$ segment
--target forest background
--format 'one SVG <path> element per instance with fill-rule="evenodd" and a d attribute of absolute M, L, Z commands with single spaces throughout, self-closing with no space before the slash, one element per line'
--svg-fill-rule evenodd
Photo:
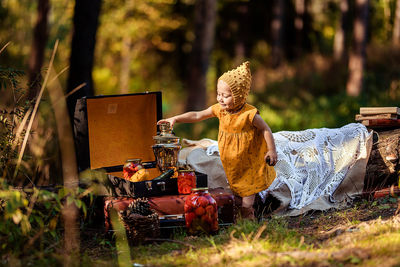
<path fill-rule="evenodd" d="M 252 92 L 248 101 L 258 107 L 261 115 L 274 132 L 285 130 L 300 130 L 319 127 L 340 127 L 353 121 L 361 106 L 398 106 L 400 101 L 400 0 L 275 0 L 271 1 L 255 0 L 153 0 L 149 1 L 137 0 L 75 0 L 0 0 L 0 148 L 1 178 L 0 197 L 9 200 L 0 224 L 1 252 L 8 252 L 16 256 L 27 253 L 42 237 L 51 244 L 58 240 L 60 231 L 57 227 L 61 212 L 72 203 L 79 209 L 87 208 L 78 198 L 70 198 L 69 204 L 62 205 L 69 192 L 63 191 L 57 195 L 43 191 L 34 195 L 36 201 L 42 200 L 46 212 L 34 209 L 26 195 L 6 190 L 11 185 L 40 185 L 59 184 L 68 177 L 77 177 L 77 171 L 72 175 L 64 170 L 76 158 L 65 156 L 65 140 L 59 137 L 69 129 L 58 126 L 65 116 L 56 113 L 50 82 L 57 80 L 57 85 L 67 97 L 69 112 L 73 112 L 75 100 L 83 96 L 134 93 L 149 91 L 161 91 L 163 95 L 163 112 L 164 118 L 187 110 L 201 109 L 216 102 L 216 80 L 224 72 L 235 67 L 246 60 L 250 60 L 253 77 Z M 217 138 L 218 120 L 212 119 L 195 125 L 178 125 L 175 129 L 176 135 L 190 139 Z M 28 122 L 34 103 L 38 103 L 38 116 L 33 116 L 31 128 L 17 132 L 18 126 Z M 47 87 L 45 76 L 54 69 L 54 74 Z M 29 136 L 26 152 L 23 141 L 24 136 Z M 51 199 L 59 204 L 48 206 L 46 199 Z M 46 250 L 46 242 L 42 242 L 39 251 Z M 49 89 L 41 95 L 42 84 Z"/>
<path fill-rule="evenodd" d="M 123 1 L 93 1 L 89 4 L 70 1 L 49 1 L 2 0 L 0 7 L 0 34 L 3 45 L 10 40 L 11 44 L 2 54 L 0 61 L 3 67 L 12 66 L 29 74 L 28 82 L 32 83 L 45 68 L 43 60 L 48 59 L 56 40 L 61 41 L 54 65 L 59 70 L 69 66 L 69 71 L 59 77 L 66 92 L 87 81 L 87 86 L 75 95 L 123 94 L 150 91 L 162 91 L 164 117 L 188 110 L 205 108 L 215 102 L 216 79 L 225 71 L 235 67 L 245 60 L 250 60 L 253 76 L 252 93 L 249 101 L 260 109 L 261 116 L 269 123 L 274 132 L 282 130 L 298 130 L 317 127 L 339 127 L 354 120 L 360 106 L 385 106 L 396 105 L 399 100 L 399 16 L 395 0 L 347 1 L 276 0 L 272 1 L 203 1 L 183 0 Z M 212 121 L 196 126 L 180 126 L 176 130 L 179 135 L 195 139 L 202 137 L 217 138 L 217 121 Z M 77 79 L 73 77 L 77 71 L 87 73 Z M 74 58 L 80 59 L 83 63 L 75 63 Z M 37 90 L 29 93 L 32 99 Z"/>

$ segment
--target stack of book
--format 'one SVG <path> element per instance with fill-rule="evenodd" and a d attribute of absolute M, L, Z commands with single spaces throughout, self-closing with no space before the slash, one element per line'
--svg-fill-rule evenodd
<path fill-rule="evenodd" d="M 360 107 L 360 114 L 356 114 L 355 120 L 362 123 L 364 125 L 371 128 L 397 127 L 400 127 L 400 107 Z"/>

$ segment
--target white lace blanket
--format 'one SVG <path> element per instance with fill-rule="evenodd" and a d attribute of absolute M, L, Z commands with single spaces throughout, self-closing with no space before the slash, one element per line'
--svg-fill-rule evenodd
<path fill-rule="evenodd" d="M 274 134 L 278 156 L 278 161 L 275 167 L 277 177 L 269 188 L 259 193 L 264 202 L 267 195 L 271 194 L 281 201 L 281 206 L 278 210 L 287 215 L 294 216 L 304 213 L 311 209 L 316 210 L 324 210 L 334 207 L 339 207 L 362 192 L 366 167 L 372 144 L 371 135 L 362 124 L 352 123 L 336 129 L 310 129 L 302 131 L 281 131 Z M 213 188 L 222 187 L 229 188 L 219 155 L 217 143 L 204 139 L 199 141 L 187 140 L 191 146 L 183 149 L 179 155 L 181 163 L 190 164 L 195 170 L 208 174 L 208 187 Z"/>
<path fill-rule="evenodd" d="M 285 185 L 289 188 L 291 197 L 289 208 L 300 209 L 308 205 L 322 196 L 328 196 L 330 202 L 335 202 L 333 195 L 335 191 L 342 182 L 351 169 L 358 161 L 363 160 L 364 173 L 371 146 L 366 143 L 371 141 L 370 134 L 362 124 L 352 123 L 337 129 L 329 129 L 325 128 L 317 129 L 310 129 L 302 131 L 281 131 L 274 134 L 278 156 L 278 161 L 275 167 L 277 176 L 272 185 L 266 190 L 259 193 L 263 201 L 268 193 L 278 189 Z M 352 190 L 361 193 L 362 189 L 363 180 L 359 188 L 351 188 Z"/>

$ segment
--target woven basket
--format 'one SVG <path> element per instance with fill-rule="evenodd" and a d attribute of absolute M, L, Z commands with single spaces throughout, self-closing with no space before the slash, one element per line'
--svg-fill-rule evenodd
<path fill-rule="evenodd" d="M 154 238 L 159 237 L 160 233 L 160 226 L 158 214 L 152 209 L 153 213 L 151 215 L 145 216 L 139 214 L 133 213 L 128 216 L 124 216 L 120 215 L 120 217 L 126 230 L 128 239 L 131 244 L 139 244 L 145 241 L 146 238 Z"/>

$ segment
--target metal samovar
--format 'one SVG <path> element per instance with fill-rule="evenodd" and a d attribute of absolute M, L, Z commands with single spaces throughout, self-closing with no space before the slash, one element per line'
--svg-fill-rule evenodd
<path fill-rule="evenodd" d="M 152 147 L 156 160 L 159 170 L 163 173 L 170 169 L 177 170 L 178 157 L 180 149 L 181 149 L 180 138 L 176 136 L 172 133 L 172 129 L 169 123 L 162 123 L 159 125 L 160 129 L 160 133 L 156 136 L 153 137 L 155 143 Z"/>

